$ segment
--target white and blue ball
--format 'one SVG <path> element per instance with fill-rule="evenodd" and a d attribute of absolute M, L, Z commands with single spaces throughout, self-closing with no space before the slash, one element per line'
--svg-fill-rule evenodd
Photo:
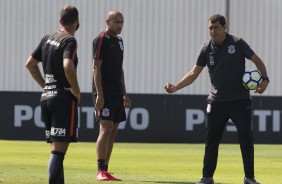
<path fill-rule="evenodd" d="M 258 85 L 259 85 L 262 80 L 262 76 L 260 72 L 257 70 L 253 70 L 251 71 L 247 71 L 244 73 L 242 81 L 245 88 L 249 90 L 255 90 Z"/>

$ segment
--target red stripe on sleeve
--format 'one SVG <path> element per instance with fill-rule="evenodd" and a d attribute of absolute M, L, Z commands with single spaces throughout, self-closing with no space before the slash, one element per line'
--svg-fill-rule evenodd
<path fill-rule="evenodd" d="M 75 114 L 75 103 L 76 102 L 72 101 L 72 111 L 71 115 L 70 130 L 70 136 L 73 136 L 74 134 L 74 128 Z"/>
<path fill-rule="evenodd" d="M 106 33 L 107 32 L 103 32 L 100 37 L 100 38 L 97 50 L 97 58 L 101 59 L 100 58 L 100 52 L 103 39 Z"/>

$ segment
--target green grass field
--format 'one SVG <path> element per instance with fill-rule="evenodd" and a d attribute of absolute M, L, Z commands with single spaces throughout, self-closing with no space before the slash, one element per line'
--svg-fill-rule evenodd
<path fill-rule="evenodd" d="M 193 184 L 201 178 L 202 163 L 204 148 L 204 144 L 158 144 L 116 143 L 112 156 L 109 168 L 111 173 L 112 171 L 116 177 L 123 179 L 123 181 L 117 183 L 136 184 L 155 184 Z M 12 141 L 0 140 L 0 184 L 47 184 L 47 168 L 50 152 L 50 145 L 42 141 Z M 95 143 L 85 143 L 81 142 L 71 144 L 64 161 L 65 171 L 65 184 L 115 183 L 117 182 L 95 182 L 96 168 Z M 282 183 L 282 145 L 255 145 L 255 170 L 257 180 L 264 184 L 275 184 Z M 220 148 L 218 164 L 214 178 L 216 184 L 242 184 L 244 175 L 240 151 L 238 145 L 222 144 Z"/>

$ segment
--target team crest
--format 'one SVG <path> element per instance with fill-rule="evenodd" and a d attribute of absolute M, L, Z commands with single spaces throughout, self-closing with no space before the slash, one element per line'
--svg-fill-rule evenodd
<path fill-rule="evenodd" d="M 213 55 L 209 55 L 209 63 L 212 67 L 215 63 L 214 64 L 214 59 Z"/>
<path fill-rule="evenodd" d="M 104 108 L 102 111 L 102 116 L 104 117 L 108 117 L 110 114 L 110 110 L 108 108 Z"/>
<path fill-rule="evenodd" d="M 207 111 L 206 109 L 207 113 L 210 113 L 211 111 L 211 107 L 212 109 L 211 104 L 208 104 L 207 107 Z"/>
<path fill-rule="evenodd" d="M 122 41 L 119 41 L 120 48 L 123 52 L 124 51 L 124 47 Z"/>
<path fill-rule="evenodd" d="M 46 138 L 49 139 L 50 137 L 50 133 L 51 135 L 50 130 L 46 130 L 45 134 L 46 132 Z"/>
<path fill-rule="evenodd" d="M 235 46 L 234 45 L 230 45 L 229 47 L 228 45 L 228 53 L 233 54 L 235 53 Z"/>

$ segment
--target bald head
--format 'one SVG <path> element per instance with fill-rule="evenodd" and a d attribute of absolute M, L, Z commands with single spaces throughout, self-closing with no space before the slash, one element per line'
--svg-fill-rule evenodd
<path fill-rule="evenodd" d="M 119 17 L 123 17 L 122 13 L 118 11 L 114 10 L 110 11 L 109 11 L 107 15 L 107 19 L 105 20 L 112 20 L 119 16 Z"/>
<path fill-rule="evenodd" d="M 109 11 L 108 15 L 107 16 L 106 22 L 108 26 L 107 31 L 108 29 L 108 31 L 111 35 L 116 36 L 116 35 L 121 33 L 123 27 L 124 19 L 122 13 L 118 11 L 114 10 L 113 11 Z"/>

